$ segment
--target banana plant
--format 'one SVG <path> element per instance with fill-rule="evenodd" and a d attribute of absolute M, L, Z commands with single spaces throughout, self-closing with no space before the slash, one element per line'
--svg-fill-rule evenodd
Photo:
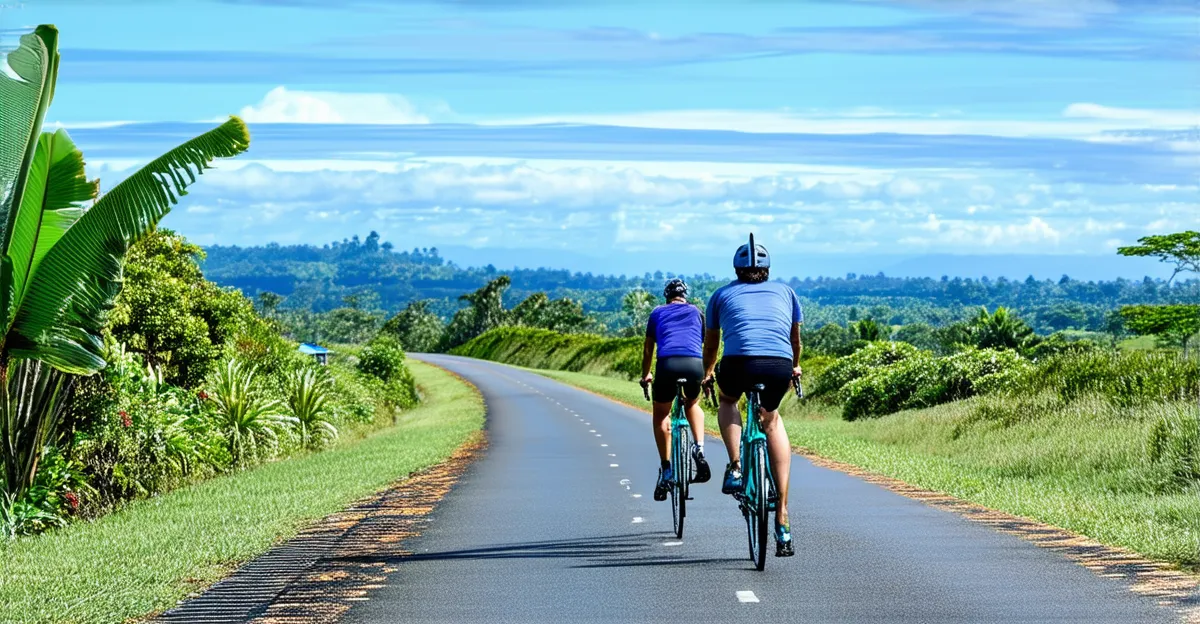
<path fill-rule="evenodd" d="M 99 182 L 86 178 L 83 155 L 64 130 L 43 133 L 42 126 L 54 93 L 59 63 L 57 28 L 44 24 L 20 39 L 20 45 L 7 56 L 8 72 L 0 68 L 0 230 L 0 446 L 5 490 L 18 497 L 31 484 L 41 449 L 53 431 L 72 377 L 96 373 L 106 365 L 101 330 L 122 284 L 123 260 L 130 246 L 150 232 L 215 158 L 233 157 L 249 148 L 249 135 L 245 124 L 236 117 L 155 159 L 104 194 L 99 195 Z"/>

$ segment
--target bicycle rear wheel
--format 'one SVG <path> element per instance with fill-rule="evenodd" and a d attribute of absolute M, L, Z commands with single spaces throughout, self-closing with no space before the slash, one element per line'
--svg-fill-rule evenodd
<path fill-rule="evenodd" d="M 744 503 L 745 507 L 751 559 L 758 571 L 765 569 L 767 544 L 770 539 L 768 531 L 768 500 L 767 457 L 765 444 L 762 440 L 751 443 L 749 457 L 742 460 L 750 460 L 744 468 L 744 477 L 747 481 L 748 498 Z"/>
<path fill-rule="evenodd" d="M 687 442 L 688 432 L 687 427 L 672 427 L 672 461 L 675 473 L 675 479 L 671 491 L 673 511 L 673 521 L 676 537 L 682 539 L 686 514 L 686 504 L 688 493 L 688 485 L 691 469 L 690 455 Z"/>

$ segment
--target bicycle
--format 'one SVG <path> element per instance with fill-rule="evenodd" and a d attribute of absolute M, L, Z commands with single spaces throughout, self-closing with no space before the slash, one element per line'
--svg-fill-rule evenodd
<path fill-rule="evenodd" d="M 769 513 L 778 509 L 778 494 L 767 451 L 767 440 L 759 421 L 759 394 L 766 387 L 762 384 L 755 384 L 746 393 L 746 422 L 742 429 L 740 448 L 743 490 L 733 495 L 746 522 L 750 557 L 757 571 L 761 571 L 765 568 L 767 544 L 771 536 L 768 526 Z M 794 389 L 798 398 L 803 398 L 803 389 L 799 378 L 793 378 Z M 712 388 L 706 388 L 707 392 L 712 392 Z"/>
<path fill-rule="evenodd" d="M 674 530 L 677 538 L 682 539 L 686 514 L 686 501 L 691 499 L 689 495 L 689 486 L 693 476 L 693 461 L 691 450 L 692 434 L 685 410 L 686 401 L 684 387 L 689 381 L 681 378 L 676 380 L 676 395 L 672 403 L 671 416 L 671 462 L 674 469 L 674 481 L 670 491 L 672 506 Z M 647 401 L 651 400 L 648 384 L 642 383 L 643 390 Z"/>

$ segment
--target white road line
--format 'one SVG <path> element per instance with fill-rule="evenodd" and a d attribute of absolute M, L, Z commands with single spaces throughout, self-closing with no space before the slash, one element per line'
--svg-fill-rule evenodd
<path fill-rule="evenodd" d="M 602 437 L 601 434 L 597 433 L 594 435 L 597 437 Z"/>
<path fill-rule="evenodd" d="M 608 444 L 602 444 L 599 446 L 604 447 L 608 447 Z"/>
<path fill-rule="evenodd" d="M 593 430 L 589 430 L 590 433 L 596 433 L 596 430 L 592 429 Z"/>
<path fill-rule="evenodd" d="M 616 454 L 612 453 L 609 453 L 608 456 L 612 457 L 616 457 Z"/>
<path fill-rule="evenodd" d="M 639 498 L 643 496 L 640 494 L 632 494 L 631 496 L 634 498 Z"/>
<path fill-rule="evenodd" d="M 736 596 L 739 602 L 744 603 L 758 603 L 759 600 L 753 591 L 745 590 L 741 591 L 737 591 Z"/>
<path fill-rule="evenodd" d="M 631 522 L 635 524 L 639 523 L 643 523 L 644 519 L 641 517 L 634 517 Z"/>
<path fill-rule="evenodd" d="M 684 543 L 681 541 L 668 541 L 670 542 L 665 542 L 661 545 L 668 547 L 680 546 Z"/>
<path fill-rule="evenodd" d="M 619 465 L 615 463 L 611 463 L 613 464 L 610 464 L 610 468 L 615 468 L 619 467 Z"/>

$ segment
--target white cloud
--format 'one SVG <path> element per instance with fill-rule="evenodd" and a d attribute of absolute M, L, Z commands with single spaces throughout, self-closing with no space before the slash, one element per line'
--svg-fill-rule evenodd
<path fill-rule="evenodd" d="M 401 96 L 382 93 L 351 93 L 289 90 L 282 85 L 269 91 L 259 103 L 242 109 L 240 115 L 249 123 L 372 124 L 430 124 L 430 118 L 420 113 L 410 101 Z"/>
<path fill-rule="evenodd" d="M 1163 129 L 1188 128 L 1200 126 L 1200 110 L 1165 110 L 1112 107 L 1093 103 L 1075 103 L 1070 105 L 1063 111 L 1063 115 L 1068 118 L 1118 122 L 1128 128 Z"/>

